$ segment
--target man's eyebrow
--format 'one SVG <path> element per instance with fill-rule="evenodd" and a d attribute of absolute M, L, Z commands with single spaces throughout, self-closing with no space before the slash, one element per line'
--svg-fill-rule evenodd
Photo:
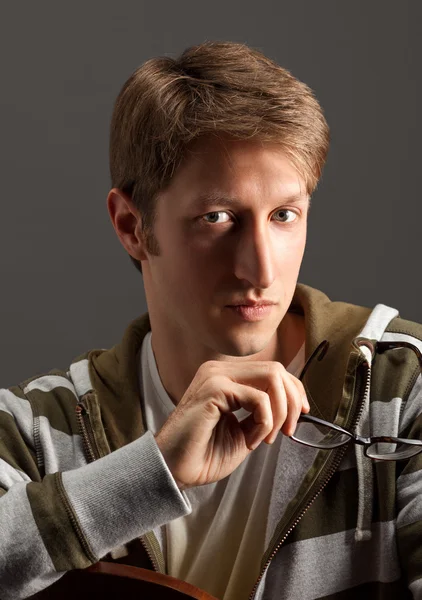
<path fill-rule="evenodd" d="M 197 208 L 205 208 L 217 204 L 221 204 L 236 207 L 243 203 L 241 199 L 218 192 L 213 192 L 209 193 L 206 193 L 196 197 L 192 204 Z M 279 204 L 298 203 L 309 201 L 310 205 L 311 198 L 307 195 L 299 194 L 292 194 L 284 197 L 280 197 Z"/>

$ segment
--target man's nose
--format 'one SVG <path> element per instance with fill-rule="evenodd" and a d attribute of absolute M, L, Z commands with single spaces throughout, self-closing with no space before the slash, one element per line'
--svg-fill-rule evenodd
<path fill-rule="evenodd" d="M 274 250 L 270 233 L 265 225 L 260 225 L 254 224 L 243 228 L 243 231 L 239 233 L 235 254 L 234 265 L 236 277 L 240 280 L 242 279 L 246 280 L 255 287 L 260 288 L 269 288 L 274 281 L 275 276 L 274 257 Z"/>

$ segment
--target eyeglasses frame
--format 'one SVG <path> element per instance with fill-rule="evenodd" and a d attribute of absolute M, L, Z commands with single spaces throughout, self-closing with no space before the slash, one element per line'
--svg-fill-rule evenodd
<path fill-rule="evenodd" d="M 335 424 L 307 414 L 301 414 L 298 421 L 316 423 L 330 428 L 348 436 L 349 439 L 329 447 L 314 443 L 305 442 L 296 438 L 294 434 L 288 437 L 300 444 L 315 448 L 328 450 L 340 447 L 353 441 L 356 444 L 364 446 L 364 455 L 372 460 L 393 461 L 406 460 L 422 452 L 422 440 L 418 440 L 403 438 L 398 438 L 389 436 L 363 437 L 355 434 Z M 392 458 L 381 457 L 381 458 L 368 455 L 368 448 L 376 443 L 397 443 L 420 447 L 420 451 L 409 457 L 397 458 L 392 454 Z M 377 341 L 375 347 L 375 352 L 381 354 L 390 349 L 408 348 L 415 352 L 418 359 L 420 370 L 422 374 L 422 354 L 420 350 L 410 342 L 397 342 L 391 341 L 383 342 Z M 329 343 L 326 339 L 316 348 L 305 364 L 298 379 L 302 381 L 312 359 L 319 354 L 318 359 L 320 361 L 328 350 Z"/>
<path fill-rule="evenodd" d="M 299 417 L 298 421 L 315 423 L 326 426 L 343 434 L 348 436 L 349 439 L 335 444 L 329 447 L 316 443 L 310 443 L 297 439 L 294 434 L 289 437 L 295 441 L 304 445 L 316 448 L 329 450 L 340 447 L 353 441 L 357 444 L 364 446 L 364 454 L 369 458 L 376 460 L 394 461 L 405 460 L 412 457 L 395 458 L 392 453 L 392 458 L 380 457 L 374 457 L 367 454 L 369 447 L 376 443 L 398 443 L 410 446 L 419 446 L 421 450 L 411 456 L 415 456 L 422 451 L 422 440 L 413 440 L 405 438 L 399 438 L 387 436 L 365 437 L 359 436 L 348 431 L 339 426 L 310 415 L 303 414 Z"/>

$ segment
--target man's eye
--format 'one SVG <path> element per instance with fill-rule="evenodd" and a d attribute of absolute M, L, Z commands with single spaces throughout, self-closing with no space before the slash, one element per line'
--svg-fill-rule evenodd
<path fill-rule="evenodd" d="M 295 220 L 298 216 L 297 213 L 294 212 L 288 209 L 283 209 L 276 212 L 278 213 L 282 213 L 286 214 L 287 212 L 287 217 L 288 219 L 288 214 L 290 214 L 290 218 L 287 220 L 283 220 L 283 222 L 291 222 Z"/>
<path fill-rule="evenodd" d="M 212 212 L 207 214 L 203 216 L 203 219 L 206 219 L 207 217 L 211 217 L 211 220 L 206 222 L 211 224 L 216 223 L 216 219 L 215 221 L 214 218 L 215 216 L 218 220 L 218 215 L 224 215 L 224 214 L 228 216 L 228 213 L 224 211 L 219 211 L 217 212 Z M 228 221 L 224 221 L 222 222 L 226 222 Z"/>

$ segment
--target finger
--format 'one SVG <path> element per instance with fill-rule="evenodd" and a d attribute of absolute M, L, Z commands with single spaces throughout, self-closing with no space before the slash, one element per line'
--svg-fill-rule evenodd
<path fill-rule="evenodd" d="M 275 369 L 269 376 L 269 384 L 268 391 L 270 398 L 273 417 L 273 428 L 269 435 L 264 440 L 267 444 L 272 444 L 276 438 L 287 417 L 288 411 L 288 400 L 284 383 L 287 373 L 281 363 L 276 363 L 277 367 Z"/>
<path fill-rule="evenodd" d="M 307 396 L 306 391 L 302 382 L 296 377 L 292 375 L 291 374 L 291 379 L 298 389 L 302 399 L 302 412 L 308 413 L 310 410 L 310 405 Z"/>
<path fill-rule="evenodd" d="M 301 392 L 293 380 L 293 376 L 287 372 L 284 382 L 287 398 L 287 404 L 288 408 L 287 412 L 287 416 L 280 430 L 287 436 L 293 435 L 296 428 L 298 418 L 299 418 L 303 404 L 303 397 Z"/>
<path fill-rule="evenodd" d="M 246 446 L 253 451 L 261 442 L 273 429 L 273 419 L 271 403 L 268 393 L 250 386 L 234 382 L 230 382 L 224 392 L 226 394 L 232 394 L 235 401 L 243 408 L 252 414 L 240 422 L 239 426 L 244 434 Z"/>
<path fill-rule="evenodd" d="M 256 423 L 252 412 L 248 417 L 244 418 L 240 423 L 239 421 L 239 426 L 242 431 L 244 438 L 246 447 L 251 451 L 256 449 L 260 444 L 263 440 L 262 434 L 257 436 L 256 427 Z"/>

